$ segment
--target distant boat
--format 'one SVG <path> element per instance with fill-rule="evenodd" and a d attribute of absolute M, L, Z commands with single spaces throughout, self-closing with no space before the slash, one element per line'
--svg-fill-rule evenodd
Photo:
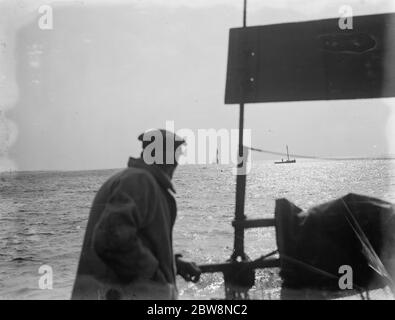
<path fill-rule="evenodd" d="M 296 163 L 296 159 L 290 160 L 289 156 L 288 147 L 286 144 L 287 156 L 287 160 L 284 161 L 284 159 L 280 159 L 282 160 L 280 161 L 275 162 L 275 164 L 283 164 L 292 163 Z"/>

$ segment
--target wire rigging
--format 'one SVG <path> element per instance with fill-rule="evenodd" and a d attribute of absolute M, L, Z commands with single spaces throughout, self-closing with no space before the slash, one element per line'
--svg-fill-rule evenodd
<path fill-rule="evenodd" d="M 325 160 L 330 161 L 351 160 L 390 160 L 395 159 L 395 157 L 389 155 L 385 156 L 369 157 L 323 157 L 308 155 L 294 154 L 290 153 L 289 155 L 290 157 L 306 159 Z M 287 154 L 283 152 L 279 152 L 275 151 L 262 149 L 253 147 L 246 147 L 252 151 L 268 154 L 282 156 L 287 156 Z"/>

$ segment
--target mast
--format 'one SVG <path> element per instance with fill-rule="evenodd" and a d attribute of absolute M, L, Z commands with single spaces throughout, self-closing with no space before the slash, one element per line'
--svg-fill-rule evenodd
<path fill-rule="evenodd" d="M 243 222 L 246 218 L 244 214 L 245 195 L 246 185 L 246 173 L 237 172 L 236 181 L 236 195 L 235 218 L 234 222 Z M 242 261 L 246 260 L 246 256 L 244 250 L 244 228 L 239 226 L 235 226 L 234 233 L 234 250 L 230 260 L 235 261 Z M 244 102 L 241 102 L 239 109 L 239 134 L 238 157 L 238 162 L 237 166 L 239 171 L 245 165 L 241 159 L 243 159 L 244 153 L 243 142 L 244 120 Z M 247 22 L 247 0 L 243 0 L 243 28 L 246 28 Z M 242 90 L 244 90 L 243 85 L 242 86 Z"/>
<path fill-rule="evenodd" d="M 289 162 L 290 159 L 289 158 L 288 145 L 286 145 L 287 153 L 287 158 Z"/>

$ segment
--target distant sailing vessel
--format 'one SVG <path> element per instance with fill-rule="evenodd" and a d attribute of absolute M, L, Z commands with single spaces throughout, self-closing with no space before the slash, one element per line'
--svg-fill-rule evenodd
<path fill-rule="evenodd" d="M 292 163 L 296 163 L 296 159 L 290 160 L 289 155 L 288 149 L 288 145 L 286 145 L 287 155 L 287 160 L 284 161 L 282 158 L 281 161 L 278 161 L 274 163 L 276 164 L 281 164 Z"/>

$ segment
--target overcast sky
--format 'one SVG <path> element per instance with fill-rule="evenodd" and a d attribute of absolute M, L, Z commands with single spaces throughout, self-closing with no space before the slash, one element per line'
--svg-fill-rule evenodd
<path fill-rule="evenodd" d="M 200 129 L 238 128 L 238 106 L 224 105 L 224 96 L 229 28 L 240 26 L 242 22 L 241 0 L 165 0 L 123 1 L 93 1 L 54 1 L 54 30 L 39 30 L 37 21 L 40 15 L 37 11 L 40 1 L 6 1 L 1 4 L 0 12 L 0 105 L 1 109 L 0 136 L 1 167 L 22 170 L 77 170 L 125 167 L 128 156 L 139 154 L 138 134 L 148 128 L 165 126 L 165 120 L 174 120 L 176 130 L 183 128 Z M 370 100 L 255 104 L 246 106 L 246 127 L 252 130 L 252 144 L 258 148 L 283 151 L 286 143 L 293 153 L 327 157 L 376 156 L 395 153 L 394 143 L 386 137 L 394 136 L 394 99 L 374 99 Z M 395 11 L 393 0 L 340 1 L 306 0 L 250 0 L 248 8 L 248 25 L 254 25 L 337 17 L 340 5 L 351 4 L 355 15 Z"/>

